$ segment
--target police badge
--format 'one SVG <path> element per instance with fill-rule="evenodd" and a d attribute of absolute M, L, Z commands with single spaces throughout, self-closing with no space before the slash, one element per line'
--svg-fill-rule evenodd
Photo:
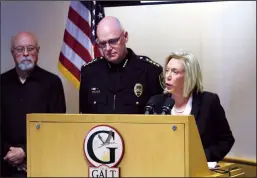
<path fill-rule="evenodd" d="M 142 95 L 143 91 L 143 85 L 139 83 L 136 83 L 134 87 L 134 94 L 138 97 L 140 97 Z"/>

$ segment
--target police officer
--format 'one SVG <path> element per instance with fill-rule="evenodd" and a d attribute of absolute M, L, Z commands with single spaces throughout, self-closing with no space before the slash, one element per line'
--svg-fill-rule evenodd
<path fill-rule="evenodd" d="M 144 113 L 144 107 L 151 96 L 162 93 L 163 91 L 163 80 L 162 67 L 157 63 L 145 56 L 138 56 L 130 49 L 125 46 L 128 40 L 128 32 L 125 31 L 117 18 L 108 16 L 102 19 L 99 23 L 97 29 L 97 34 L 98 38 L 96 41 L 103 53 L 103 57 L 96 58 L 89 63 L 85 64 L 81 69 L 81 81 L 79 95 L 79 105 L 80 113 L 123 114 L 140 114 Z"/>

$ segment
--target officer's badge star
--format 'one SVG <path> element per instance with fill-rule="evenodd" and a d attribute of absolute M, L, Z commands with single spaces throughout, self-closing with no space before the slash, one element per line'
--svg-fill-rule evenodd
<path fill-rule="evenodd" d="M 88 62 L 83 65 L 84 67 L 92 63 L 93 63 L 98 60 L 102 58 L 96 58 L 92 60 L 93 61 Z"/>
<path fill-rule="evenodd" d="M 160 65 L 154 61 L 149 58 L 145 56 L 140 56 L 139 58 L 144 60 L 148 62 L 153 65 L 158 66 L 156 67 L 160 67 Z"/>

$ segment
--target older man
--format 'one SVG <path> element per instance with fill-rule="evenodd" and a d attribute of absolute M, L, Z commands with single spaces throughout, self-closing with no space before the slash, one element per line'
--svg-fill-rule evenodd
<path fill-rule="evenodd" d="M 29 32 L 20 32 L 12 38 L 11 45 L 11 52 L 15 63 L 15 67 L 1 75 L 1 149 L 2 171 L 2 176 L 26 176 L 26 114 L 33 113 L 66 113 L 66 107 L 63 86 L 59 77 L 41 68 L 37 65 L 38 59 L 38 55 L 40 48 L 36 36 Z"/>
<path fill-rule="evenodd" d="M 124 30 L 120 22 L 117 18 L 108 16 L 102 19 L 97 26 L 97 43 L 102 51 L 104 57 L 97 58 L 85 65 L 81 69 L 81 80 L 79 102 L 80 113 L 112 113 L 139 114 L 144 112 L 144 107 L 151 96 L 163 92 L 162 67 L 157 63 L 145 56 L 137 56 L 131 49 L 126 47 L 126 44 L 128 40 L 128 32 Z"/>

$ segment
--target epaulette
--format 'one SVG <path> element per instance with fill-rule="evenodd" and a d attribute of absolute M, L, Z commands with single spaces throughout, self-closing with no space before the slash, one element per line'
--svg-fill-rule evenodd
<path fill-rule="evenodd" d="M 88 66 L 88 65 L 93 63 L 99 60 L 99 59 L 103 59 L 103 57 L 96 57 L 98 58 L 94 58 L 93 60 L 89 62 L 84 64 L 83 67 Z"/>
<path fill-rule="evenodd" d="M 151 59 L 146 56 L 139 56 L 139 58 L 144 60 L 148 62 L 153 65 L 158 66 L 156 67 L 161 67 L 161 65 Z"/>

